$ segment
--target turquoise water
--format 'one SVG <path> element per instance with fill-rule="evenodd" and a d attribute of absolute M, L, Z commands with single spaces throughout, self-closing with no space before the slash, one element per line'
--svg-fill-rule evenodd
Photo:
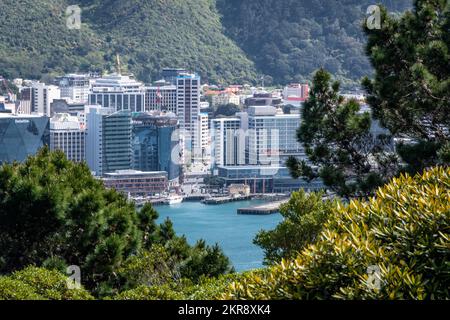
<path fill-rule="evenodd" d="M 202 239 L 206 240 L 209 245 L 218 243 L 226 254 L 231 260 L 234 266 L 237 271 L 245 271 L 261 267 L 263 259 L 263 251 L 257 246 L 252 243 L 255 236 L 260 230 L 272 230 L 282 219 L 281 215 L 277 214 L 265 216 L 257 216 L 237 215 L 237 208 L 247 207 L 261 203 L 260 201 L 242 201 L 219 205 L 206 205 L 196 202 L 187 202 L 173 206 L 157 206 L 156 209 L 160 216 L 158 221 L 162 222 L 168 217 L 172 220 L 176 233 L 180 235 L 185 235 L 190 243 L 194 244 L 197 240 Z"/>

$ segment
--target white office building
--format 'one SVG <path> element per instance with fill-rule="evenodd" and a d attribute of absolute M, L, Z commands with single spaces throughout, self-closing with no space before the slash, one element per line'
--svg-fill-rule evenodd
<path fill-rule="evenodd" d="M 246 164 L 246 132 L 242 128 L 241 118 L 237 117 L 232 117 L 230 118 L 223 118 L 213 119 L 211 122 L 212 157 L 213 165 L 214 167 L 244 165 Z"/>
<path fill-rule="evenodd" d="M 50 150 L 59 150 L 63 151 L 69 160 L 76 162 L 81 162 L 85 160 L 85 131 L 82 127 L 77 117 L 71 116 L 68 114 L 56 114 L 50 121 Z"/>
<path fill-rule="evenodd" d="M 281 109 L 269 106 L 255 106 L 249 107 L 248 126 L 248 148 L 249 164 L 254 165 L 283 165 L 289 156 L 295 156 L 301 158 L 305 158 L 305 154 L 303 146 L 297 140 L 297 131 L 300 126 L 301 119 L 299 114 L 284 114 Z"/>
<path fill-rule="evenodd" d="M 145 100 L 145 104 L 148 110 L 153 111 L 153 110 L 171 112 L 177 114 L 177 86 L 172 84 L 168 84 L 164 82 L 156 82 L 155 86 L 147 87 L 146 90 Z"/>
<path fill-rule="evenodd" d="M 184 150 L 182 151 L 183 155 L 183 159 L 185 163 L 191 162 L 193 158 L 188 159 L 184 156 L 189 153 L 187 151 L 192 155 L 194 154 L 194 149 L 198 135 L 198 122 L 200 111 L 200 77 L 194 74 L 185 74 L 177 75 L 177 115 L 179 119 L 180 127 L 182 134 L 182 138 L 184 141 L 183 146 Z"/>
<path fill-rule="evenodd" d="M 39 82 L 33 82 L 31 86 L 31 113 L 40 115 L 44 115 L 50 117 L 51 113 L 50 107 L 52 102 L 57 99 L 60 99 L 60 90 L 57 86 L 51 85 L 47 85 L 43 83 Z"/>
<path fill-rule="evenodd" d="M 105 108 L 112 108 L 116 111 L 120 111 L 143 112 L 148 111 L 145 107 L 145 89 L 144 84 L 136 80 L 133 76 L 129 75 L 112 74 L 96 79 L 92 85 L 91 91 L 89 95 L 89 105 L 99 105 Z"/>
<path fill-rule="evenodd" d="M 197 135 L 194 141 L 194 153 L 193 157 L 195 162 L 210 163 L 211 152 L 210 133 L 208 122 L 209 122 L 209 117 L 207 113 L 200 113 L 198 117 L 198 121 L 197 125 L 199 129 L 195 130 Z"/>
<path fill-rule="evenodd" d="M 62 77 L 57 78 L 56 81 L 60 89 L 61 93 L 61 98 L 65 99 L 69 102 L 78 103 L 87 103 L 88 101 L 90 90 L 90 76 L 81 74 L 69 74 Z"/>

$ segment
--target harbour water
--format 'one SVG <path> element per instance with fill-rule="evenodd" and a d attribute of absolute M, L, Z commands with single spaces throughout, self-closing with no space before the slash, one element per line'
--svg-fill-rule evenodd
<path fill-rule="evenodd" d="M 193 244 L 200 239 L 204 239 L 208 244 L 212 245 L 218 243 L 229 258 L 237 271 L 244 271 L 262 267 L 263 253 L 262 249 L 253 244 L 253 239 L 260 230 L 272 230 L 282 219 L 280 214 L 257 216 L 237 215 L 237 209 L 248 207 L 264 203 L 265 202 L 253 200 L 254 201 L 242 201 L 229 203 L 218 205 L 207 205 L 197 202 L 185 202 L 177 205 L 167 206 L 157 206 L 156 209 L 160 215 L 159 222 L 163 222 L 168 217 L 172 220 L 176 233 L 180 235 L 184 234 L 190 243 Z"/>

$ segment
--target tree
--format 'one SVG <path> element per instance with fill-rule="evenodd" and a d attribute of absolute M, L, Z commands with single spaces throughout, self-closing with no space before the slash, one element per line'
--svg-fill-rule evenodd
<path fill-rule="evenodd" d="M 378 190 L 375 197 L 368 201 L 355 200 L 347 205 L 341 204 L 334 210 L 316 242 L 308 246 L 294 259 L 284 260 L 271 268 L 254 272 L 240 279 L 230 286 L 223 298 L 234 299 L 354 299 L 359 300 L 372 299 L 383 300 L 448 299 L 450 292 L 450 266 L 448 262 L 450 258 L 450 199 L 449 195 L 450 175 L 450 167 L 436 167 L 415 176 L 403 174 Z"/>
<path fill-rule="evenodd" d="M 437 164 L 449 164 L 450 146 L 450 76 L 450 12 L 448 0 L 415 0 L 413 12 L 408 12 L 398 19 L 391 17 L 383 7 L 381 29 L 364 29 L 368 36 L 367 53 L 376 72 L 373 80 L 366 78 L 363 83 L 369 95 L 368 101 L 376 118 L 380 119 L 383 126 L 389 129 L 392 134 L 404 141 L 398 145 L 398 151 L 403 160 L 409 166 L 405 169 L 412 173 Z"/>
<path fill-rule="evenodd" d="M 222 105 L 218 106 L 218 107 L 214 114 L 214 117 L 225 116 L 234 116 L 236 113 L 241 111 L 239 107 L 240 106 L 238 106 L 234 104 L 225 104 L 227 105 Z"/>
<path fill-rule="evenodd" d="M 345 101 L 343 97 L 339 95 L 339 82 L 331 83 L 331 75 L 322 68 L 314 76 L 312 91 L 302 110 L 302 123 L 297 133 L 297 139 L 304 145 L 309 161 L 301 161 L 293 157 L 288 158 L 287 164 L 293 177 L 297 178 L 303 177 L 309 180 L 320 177 L 325 185 L 344 197 L 361 196 L 370 196 L 375 188 L 382 185 L 394 173 L 396 159 L 391 148 L 391 140 L 387 132 L 379 133 L 372 133 L 372 121 L 370 112 L 362 112 L 359 103 L 355 100 Z"/>
<path fill-rule="evenodd" d="M 0 269 L 2 273 L 8 273 L 25 267 L 31 264 L 42 265 L 48 259 L 61 259 L 68 265 L 78 265 L 83 273 L 83 283 L 91 290 L 100 282 L 108 281 L 114 275 L 113 270 L 121 265 L 126 258 L 139 250 L 143 242 L 143 232 L 139 228 L 143 223 L 145 214 L 138 215 L 133 203 L 127 201 L 126 197 L 112 190 L 105 189 L 102 182 L 93 178 L 88 167 L 84 164 L 76 164 L 68 161 L 62 152 L 51 152 L 45 147 L 35 156 L 30 157 L 22 164 L 4 164 L 0 169 L 0 250 L 1 260 Z"/>
<path fill-rule="evenodd" d="M 171 220 L 167 220 L 161 225 L 156 225 L 157 213 L 148 203 L 140 211 L 136 211 L 135 204 L 127 200 L 126 196 L 115 191 L 106 189 L 101 181 L 92 176 L 86 164 L 79 164 L 69 161 L 61 151 L 50 152 L 48 148 L 43 148 L 34 156 L 29 157 L 24 163 L 3 164 L 0 168 L 0 273 L 6 274 L 25 268 L 31 264 L 65 272 L 67 265 L 78 265 L 81 270 L 82 284 L 96 295 L 112 294 L 118 291 L 120 285 L 139 282 L 132 277 L 128 280 L 118 276 L 118 270 L 123 270 L 124 266 L 136 265 L 147 266 L 158 261 L 148 261 L 155 258 L 155 244 L 164 247 L 170 255 L 166 259 L 181 264 L 191 258 L 197 259 L 200 248 L 190 246 L 184 237 L 176 236 Z M 219 248 L 212 259 L 200 259 L 201 263 L 191 266 L 189 274 L 200 276 L 228 270 L 229 266 L 224 267 L 224 261 L 230 263 Z M 162 268 L 160 278 L 170 277 L 172 273 L 163 275 L 167 268 Z M 136 256 L 143 259 L 138 263 L 132 259 Z M 207 250 L 206 258 L 211 250 L 208 246 Z"/>
<path fill-rule="evenodd" d="M 263 248 L 265 253 L 265 263 L 270 265 L 275 264 L 284 259 L 294 258 L 300 252 L 308 245 L 316 241 L 332 211 L 336 207 L 332 201 L 323 199 L 324 193 L 312 193 L 308 194 L 303 190 L 293 193 L 288 203 L 281 206 L 280 212 L 284 219 L 273 231 L 260 231 L 254 240 L 255 244 Z"/>

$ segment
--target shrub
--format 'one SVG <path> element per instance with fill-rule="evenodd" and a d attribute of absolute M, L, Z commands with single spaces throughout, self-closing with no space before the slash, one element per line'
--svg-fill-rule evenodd
<path fill-rule="evenodd" d="M 261 231 L 255 238 L 254 243 L 263 248 L 265 252 L 265 264 L 273 264 L 278 262 L 284 258 L 294 258 L 306 246 L 316 241 L 332 211 L 336 206 L 335 202 L 327 200 L 323 200 L 324 193 L 312 193 L 308 194 L 303 190 L 293 193 L 289 202 L 281 206 L 280 212 L 284 219 L 274 230 L 268 231 Z"/>
<path fill-rule="evenodd" d="M 0 299 L 13 300 L 90 300 L 94 298 L 83 288 L 77 289 L 69 289 L 66 276 L 57 271 L 34 267 L 29 267 L 16 272 L 9 276 L 0 278 Z"/>
<path fill-rule="evenodd" d="M 317 243 L 308 246 L 293 260 L 284 260 L 274 267 L 250 274 L 233 284 L 223 298 L 232 299 L 449 299 L 450 279 L 450 167 L 432 169 L 414 177 L 403 175 L 378 190 L 376 196 L 368 201 L 353 201 L 348 205 L 339 205 L 326 225 Z M 372 277 L 368 272 L 371 268 L 380 271 Z M 379 286 L 372 286 L 379 280 Z"/>
<path fill-rule="evenodd" d="M 204 277 L 196 284 L 187 279 L 183 279 L 162 285 L 163 286 L 151 286 L 151 287 L 143 285 L 131 290 L 125 291 L 111 298 L 115 300 L 209 300 L 220 299 L 222 295 L 234 281 L 239 279 L 243 276 L 239 274 L 230 274 L 220 276 L 217 278 Z"/>

